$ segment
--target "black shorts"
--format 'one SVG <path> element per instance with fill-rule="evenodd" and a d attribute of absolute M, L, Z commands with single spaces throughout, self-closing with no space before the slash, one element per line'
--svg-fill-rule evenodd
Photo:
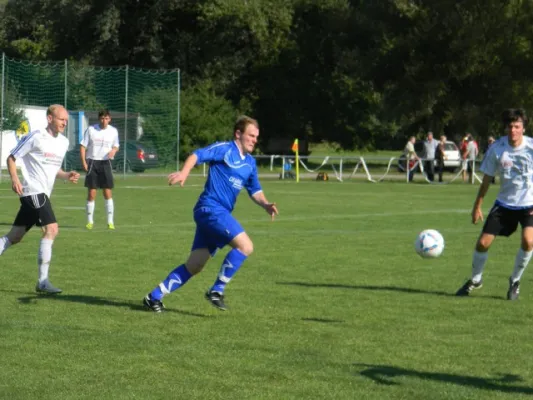
<path fill-rule="evenodd" d="M 27 231 L 31 229 L 34 225 L 41 226 L 45 226 L 57 222 L 49 197 L 43 193 L 35 195 L 20 197 L 21 206 L 13 224 L 13 226 L 25 226 Z"/>
<path fill-rule="evenodd" d="M 489 214 L 483 227 L 483 233 L 486 233 L 498 236 L 509 236 L 516 231 L 519 222 L 523 229 L 526 227 L 533 227 L 533 207 L 525 209 L 515 210 L 506 208 L 499 205 L 494 205 Z"/>
<path fill-rule="evenodd" d="M 114 183 L 112 171 L 111 160 L 94 160 L 88 159 L 88 170 L 85 179 L 85 187 L 92 189 L 106 188 L 111 189 L 114 187 Z"/>

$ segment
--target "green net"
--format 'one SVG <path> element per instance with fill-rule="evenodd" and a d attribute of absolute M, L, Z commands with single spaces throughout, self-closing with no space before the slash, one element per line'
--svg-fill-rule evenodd
<path fill-rule="evenodd" d="M 180 75 L 179 70 L 150 70 L 127 67 L 105 68 L 84 65 L 72 62 L 54 63 L 31 63 L 13 59 L 3 56 L 2 61 L 2 84 L 1 97 L 2 123 L 1 130 L 16 130 L 24 119 L 40 122 L 29 124 L 32 130 L 46 125 L 46 117 L 38 118 L 50 104 L 64 104 L 69 111 L 70 116 L 67 134 L 70 141 L 70 147 L 74 153 L 86 127 L 98 123 L 98 110 L 107 109 L 111 112 L 112 124 L 118 129 L 121 146 L 121 150 L 115 159 L 115 170 L 122 172 L 139 172 L 177 169 L 179 147 Z"/>

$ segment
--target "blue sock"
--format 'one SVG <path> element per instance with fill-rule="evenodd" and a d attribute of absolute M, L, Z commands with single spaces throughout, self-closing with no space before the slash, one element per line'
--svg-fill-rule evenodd
<path fill-rule="evenodd" d="M 160 283 L 150 294 L 151 298 L 157 300 L 161 300 L 163 296 L 172 292 L 176 290 L 182 286 L 190 279 L 192 275 L 187 269 L 184 264 L 182 264 L 174 269 L 168 276 L 165 280 Z"/>
<path fill-rule="evenodd" d="M 232 249 L 227 255 L 222 264 L 220 271 L 216 280 L 211 290 L 216 292 L 223 293 L 226 285 L 231 279 L 239 269 L 247 257 L 243 253 L 236 249 Z"/>

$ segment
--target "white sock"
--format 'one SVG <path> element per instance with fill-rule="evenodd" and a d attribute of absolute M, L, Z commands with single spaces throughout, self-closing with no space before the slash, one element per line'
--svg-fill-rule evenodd
<path fill-rule="evenodd" d="M 8 236 L 3 236 L 5 237 L 0 238 L 0 256 L 11 244 L 11 243 L 7 237 Z"/>
<path fill-rule="evenodd" d="M 488 258 L 488 252 L 479 252 L 476 250 L 473 255 L 472 266 L 472 282 L 476 283 L 480 282 L 482 278 L 482 274 L 486 263 Z"/>
<path fill-rule="evenodd" d="M 49 268 L 51 260 L 52 252 L 52 247 L 54 240 L 52 239 L 46 239 L 42 238 L 40 242 L 39 252 L 38 256 L 39 272 L 39 284 L 48 279 Z"/>
<path fill-rule="evenodd" d="M 519 281 L 527 266 L 533 254 L 533 251 L 526 252 L 520 247 L 516 256 L 514 269 L 511 278 L 512 282 Z"/>
<path fill-rule="evenodd" d="M 114 203 L 112 198 L 110 199 L 105 200 L 105 205 L 107 214 L 107 218 L 108 224 L 113 224 L 114 216 Z"/>
<path fill-rule="evenodd" d="M 95 202 L 93 201 L 88 201 L 86 206 L 87 218 L 88 223 L 92 224 L 94 223 L 93 216 L 94 218 Z"/>

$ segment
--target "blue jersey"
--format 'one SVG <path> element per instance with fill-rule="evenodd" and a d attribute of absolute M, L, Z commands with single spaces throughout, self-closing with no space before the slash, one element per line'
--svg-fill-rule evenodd
<path fill-rule="evenodd" d="M 214 209 L 221 208 L 225 209 L 231 212 L 234 208 L 238 195 L 244 186 L 250 196 L 262 191 L 258 178 L 255 159 L 250 154 L 241 155 L 240 151 L 235 142 L 218 142 L 207 147 L 196 150 L 193 154 L 198 157 L 197 164 L 209 162 L 209 173 L 202 193 L 199 198 L 195 208 L 204 207 L 209 207 Z"/>

